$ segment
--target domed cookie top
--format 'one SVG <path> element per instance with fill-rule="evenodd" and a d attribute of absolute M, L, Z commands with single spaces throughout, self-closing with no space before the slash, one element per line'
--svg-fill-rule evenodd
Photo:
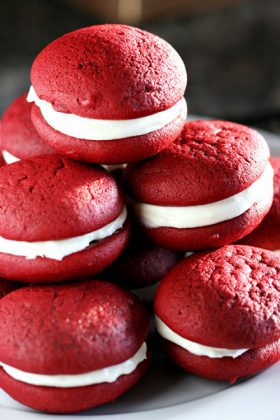
<path fill-rule="evenodd" d="M 178 54 L 167 42 L 152 34 L 133 27 L 109 24 L 93 26 L 71 32 L 55 40 L 41 51 L 36 58 L 32 66 L 31 77 L 32 84 L 39 98 L 52 104 L 55 110 L 91 118 L 115 120 L 137 118 L 159 112 L 171 107 L 182 98 L 186 85 L 186 74 L 184 65 Z"/>
<path fill-rule="evenodd" d="M 61 239 L 82 235 L 98 229 L 116 219 L 123 210 L 124 204 L 122 197 L 113 177 L 102 168 L 79 163 L 57 155 L 46 155 L 18 162 L 3 168 L 0 172 L 0 235 L 8 239 L 31 241 L 41 241 Z"/>
<path fill-rule="evenodd" d="M 232 245 L 223 247 L 214 251 L 194 255 L 182 261 L 169 272 L 159 286 L 155 301 L 155 312 L 159 319 L 178 335 L 193 342 L 206 346 L 229 349 L 244 349 L 260 347 L 280 339 L 280 258 L 271 252 L 257 248 L 238 245 Z"/>

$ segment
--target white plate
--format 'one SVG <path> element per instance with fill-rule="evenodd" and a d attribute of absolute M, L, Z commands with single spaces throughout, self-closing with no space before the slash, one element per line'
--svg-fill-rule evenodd
<path fill-rule="evenodd" d="M 51 415 L 51 420 L 58 420 L 66 418 L 78 419 L 121 420 L 242 420 L 280 420 L 279 396 L 280 382 L 280 363 L 254 377 L 231 386 L 226 383 L 208 381 L 183 372 L 166 360 L 162 354 L 158 353 L 149 372 L 136 387 L 113 403 L 76 415 Z M 15 402 L 1 390 L 0 393 L 0 420 L 46 420 L 47 416 L 33 411 Z M 269 144 L 273 155 L 280 155 L 280 137 L 267 132 L 263 132 Z"/>

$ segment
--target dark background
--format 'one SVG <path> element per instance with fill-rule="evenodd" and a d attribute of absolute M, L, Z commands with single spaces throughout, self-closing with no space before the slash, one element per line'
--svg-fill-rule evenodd
<path fill-rule="evenodd" d="M 72 30 L 97 23 L 116 22 L 130 23 L 148 30 L 164 38 L 172 44 L 182 56 L 187 68 L 189 80 L 186 95 L 190 113 L 238 121 L 259 126 L 280 133 L 280 0 L 223 1 L 211 0 L 159 1 L 123 0 L 121 13 L 118 0 L 103 0 L 103 2 L 70 0 L 28 0 L 24 2 L 19 0 L 1 1 L 0 26 L 0 116 L 11 101 L 29 87 L 29 72 L 31 64 L 37 52 L 54 38 Z M 143 8 L 140 14 L 139 5 Z"/>

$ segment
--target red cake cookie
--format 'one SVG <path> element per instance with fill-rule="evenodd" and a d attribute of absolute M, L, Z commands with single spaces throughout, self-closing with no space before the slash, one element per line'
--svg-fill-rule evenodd
<path fill-rule="evenodd" d="M 6 163 L 12 163 L 22 159 L 27 159 L 27 158 L 44 154 L 54 153 L 53 149 L 39 136 L 32 123 L 31 118 L 31 111 L 32 105 L 26 101 L 26 92 L 18 98 L 8 107 L 3 116 L 1 128 L 1 134 L 2 152 Z"/>
<path fill-rule="evenodd" d="M 258 226 L 268 212 L 272 202 L 273 190 L 273 170 L 268 162 L 269 150 L 263 137 L 255 131 L 244 126 L 224 121 L 193 121 L 185 124 L 184 130 L 176 141 L 158 155 L 145 161 L 128 165 L 125 174 L 125 182 L 129 196 L 132 200 L 136 216 L 144 226 L 148 237 L 157 245 L 176 250 L 188 251 L 213 248 L 228 244 L 241 238 Z"/>
<path fill-rule="evenodd" d="M 194 255 L 177 264 L 160 283 L 155 299 L 155 308 L 157 331 L 165 338 L 168 355 L 183 369 L 208 378 L 233 382 L 238 378 L 254 374 L 266 368 L 280 359 L 280 257 L 271 252 L 258 248 L 239 245 L 229 245 L 214 251 Z"/>
<path fill-rule="evenodd" d="M 170 250 L 154 246 L 146 243 L 146 245 L 142 247 L 131 249 L 128 247 L 126 252 L 120 256 L 114 265 L 115 272 L 122 281 L 124 286 L 133 289 L 145 287 L 159 281 L 180 259 L 180 254 Z"/>
<path fill-rule="evenodd" d="M 35 409 L 52 413 L 70 413 L 85 410 L 112 401 L 129 389 L 142 377 L 148 365 L 149 358 L 145 341 L 148 333 L 149 315 L 138 299 L 115 284 L 95 280 L 90 280 L 74 284 L 26 287 L 1 299 L 0 312 L 1 335 L 0 340 L 0 387 L 16 400 Z"/>
<path fill-rule="evenodd" d="M 127 289 L 140 289 L 157 282 L 179 261 L 182 256 L 182 254 L 166 249 L 155 246 L 146 240 L 141 235 L 141 231 L 134 227 L 129 243 L 125 250 L 115 262 L 105 271 L 108 278 L 113 279 Z"/>
<path fill-rule="evenodd" d="M 69 33 L 54 41 L 39 53 L 33 63 L 31 73 L 32 86 L 28 97 L 29 101 L 35 102 L 32 112 L 32 120 L 39 134 L 60 153 L 77 160 L 107 164 L 117 164 L 135 161 L 154 155 L 174 141 L 182 129 L 186 116 L 186 104 L 183 97 L 187 80 L 185 67 L 179 55 L 167 42 L 156 36 L 136 28 L 117 24 L 92 26 Z"/>
<path fill-rule="evenodd" d="M 115 262 L 101 274 L 106 278 L 111 279 L 118 283 L 125 288 L 132 291 L 139 297 L 147 301 L 152 301 L 159 282 L 162 278 L 181 258 L 182 254 L 163 248 L 158 247 L 153 245 L 142 237 L 141 230 L 134 226 L 130 240 L 125 250 Z"/>
<path fill-rule="evenodd" d="M 240 243 L 259 247 L 267 249 L 280 252 L 280 157 L 272 157 L 270 161 L 274 170 L 274 195 L 272 207 L 267 215 L 260 225 L 252 232 L 241 240 Z"/>
<path fill-rule="evenodd" d="M 127 242 L 129 230 L 123 198 L 113 177 L 101 167 L 79 163 L 53 154 L 25 160 L 3 167 L 0 172 L 0 277 L 34 283 L 50 281 L 54 282 L 91 276 L 110 265 L 122 252 Z"/>

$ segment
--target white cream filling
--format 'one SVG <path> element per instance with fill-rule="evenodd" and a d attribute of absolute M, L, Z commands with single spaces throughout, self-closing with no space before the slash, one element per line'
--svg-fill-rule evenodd
<path fill-rule="evenodd" d="M 184 258 L 188 258 L 190 256 L 194 254 L 194 252 L 186 252 L 185 251 Z"/>
<path fill-rule="evenodd" d="M 8 375 L 17 380 L 31 385 L 51 387 L 68 388 L 89 386 L 91 385 L 103 383 L 111 383 L 116 381 L 120 376 L 132 373 L 143 360 L 147 359 L 147 347 L 145 341 L 137 352 L 129 359 L 121 363 L 97 370 L 81 374 L 63 375 L 58 374 L 56 375 L 46 375 L 26 372 L 0 362 L 0 365 Z"/>
<path fill-rule="evenodd" d="M 115 170 L 124 170 L 127 166 L 127 164 L 113 164 L 115 165 L 111 164 L 113 165 L 100 165 L 109 172 L 111 172 Z"/>
<path fill-rule="evenodd" d="M 45 241 L 31 242 L 11 240 L 0 236 L 0 252 L 19 256 L 23 256 L 29 259 L 34 259 L 37 257 L 44 257 L 60 261 L 65 257 L 76 252 L 83 250 L 88 247 L 91 242 L 100 240 L 111 235 L 122 227 L 127 217 L 127 209 L 124 207 L 120 215 L 113 221 L 99 229 L 83 235 L 66 239 L 49 241 Z"/>
<path fill-rule="evenodd" d="M 210 358 L 220 358 L 227 357 L 236 358 L 244 353 L 250 349 L 231 349 L 212 347 L 203 345 L 189 340 L 179 335 L 169 328 L 159 317 L 155 316 L 156 329 L 161 336 L 169 341 L 174 343 L 193 354 L 199 356 L 206 356 Z"/>
<path fill-rule="evenodd" d="M 28 102 L 34 102 L 39 107 L 44 118 L 49 125 L 56 130 L 62 133 L 79 139 L 88 140 L 112 140 L 125 138 L 147 134 L 162 128 L 174 120 L 181 115 L 186 119 L 187 111 L 186 102 L 184 98 L 178 101 L 175 105 L 168 109 L 154 114 L 139 118 L 123 120 L 112 120 L 94 119 L 66 113 L 55 111 L 51 103 L 39 98 L 32 85 L 26 98 Z"/>
<path fill-rule="evenodd" d="M 273 194 L 273 170 L 270 164 L 268 163 L 263 173 L 257 181 L 241 192 L 228 198 L 208 204 L 192 206 L 161 206 L 144 203 L 134 202 L 133 205 L 135 212 L 143 225 L 149 228 L 165 227 L 182 228 L 193 228 L 206 226 L 216 224 L 239 216 L 246 211 L 256 203 L 265 199 Z"/>
<path fill-rule="evenodd" d="M 272 252 L 277 253 L 275 254 L 280 254 L 280 250 L 273 250 Z"/>
<path fill-rule="evenodd" d="M 6 150 L 2 150 L 2 153 L 4 160 L 7 164 L 11 164 L 16 162 L 20 160 L 21 159 L 17 157 L 11 154 L 11 153 Z"/>

